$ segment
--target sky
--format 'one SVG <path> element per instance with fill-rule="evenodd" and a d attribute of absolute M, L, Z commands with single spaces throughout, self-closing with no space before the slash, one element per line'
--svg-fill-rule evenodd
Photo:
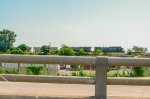
<path fill-rule="evenodd" d="M 70 46 L 93 46 L 91 47 L 98 46 L 121 46 L 126 49 L 130 48 L 135 45 L 138 46 L 146 47 L 150 50 L 150 36 L 149 38 L 150 30 L 150 0 L 0 0 L 0 30 L 4 29 L 8 29 L 14 31 L 17 35 L 16 41 L 14 46 L 18 46 L 20 44 L 26 44 L 29 46 L 36 46 L 49 45 L 50 41 L 52 46 L 56 46 L 60 47 L 62 43 Z"/>

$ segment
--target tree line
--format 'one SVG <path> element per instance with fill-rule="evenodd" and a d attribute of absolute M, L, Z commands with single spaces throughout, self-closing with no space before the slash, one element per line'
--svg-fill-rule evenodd
<path fill-rule="evenodd" d="M 60 49 L 60 50 L 51 51 L 50 46 L 48 45 L 43 45 L 40 50 L 40 52 L 31 52 L 28 45 L 24 44 L 20 44 L 19 46 L 15 47 L 12 45 L 15 43 L 17 35 L 13 31 L 6 29 L 2 29 L 4 30 L 0 30 L 0 53 L 3 54 L 3 53 L 8 54 L 25 54 L 34 55 L 32 54 L 41 55 L 56 55 L 73 56 L 85 56 L 102 55 L 102 56 L 104 55 L 108 56 L 112 54 L 111 53 L 103 52 L 103 51 L 98 49 L 92 52 L 85 52 L 83 48 L 79 49 L 79 51 L 74 51 L 71 47 L 64 45 L 63 44 L 61 48 Z M 127 55 L 134 55 L 134 56 L 138 55 L 142 55 L 148 51 L 148 49 L 144 47 L 137 46 L 133 46 L 132 48 L 127 50 Z"/>

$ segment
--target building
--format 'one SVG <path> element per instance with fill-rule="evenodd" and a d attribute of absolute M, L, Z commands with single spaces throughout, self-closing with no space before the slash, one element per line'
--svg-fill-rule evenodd
<path fill-rule="evenodd" d="M 34 51 L 36 52 L 40 52 L 41 51 L 41 47 L 33 47 Z"/>
<path fill-rule="evenodd" d="M 34 51 L 36 52 L 40 52 L 41 51 L 41 47 L 33 47 Z M 58 47 L 50 47 L 50 51 L 57 51 L 58 49 Z"/>
<path fill-rule="evenodd" d="M 94 51 L 98 50 L 98 49 L 103 51 L 104 52 L 109 52 L 120 53 L 124 53 L 125 52 L 123 48 L 120 46 L 112 46 L 110 47 L 94 47 Z"/>
<path fill-rule="evenodd" d="M 80 49 L 82 49 L 86 52 L 91 52 L 91 48 L 93 47 L 71 47 L 74 51 L 79 52 Z"/>

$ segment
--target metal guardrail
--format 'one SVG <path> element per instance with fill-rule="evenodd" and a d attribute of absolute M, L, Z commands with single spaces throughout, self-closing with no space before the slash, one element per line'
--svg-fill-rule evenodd
<path fill-rule="evenodd" d="M 107 66 L 150 66 L 150 58 L 139 58 L 121 57 L 90 57 L 72 56 L 58 56 L 40 55 L 9 55 L 1 54 L 0 57 L 0 62 L 9 63 L 26 63 L 35 64 L 61 64 L 68 65 L 66 64 L 77 65 L 87 65 L 96 66 L 96 74 L 95 91 L 95 99 L 107 99 L 107 89 L 106 85 L 107 79 Z"/>

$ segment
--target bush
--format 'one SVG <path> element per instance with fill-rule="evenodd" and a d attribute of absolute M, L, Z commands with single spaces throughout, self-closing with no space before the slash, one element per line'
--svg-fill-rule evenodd
<path fill-rule="evenodd" d="M 83 66 L 78 66 L 78 68 L 76 69 L 73 70 L 75 71 L 72 71 L 71 75 L 74 76 L 82 76 L 80 77 L 86 76 L 86 72 L 85 74 Z"/>
<path fill-rule="evenodd" d="M 103 53 L 103 51 L 98 49 L 94 51 L 94 55 L 102 55 Z"/>
<path fill-rule="evenodd" d="M 78 68 L 79 72 L 79 75 L 77 76 L 86 76 L 84 70 L 83 66 L 79 66 Z"/>
<path fill-rule="evenodd" d="M 63 47 L 59 50 L 58 55 L 67 56 L 74 56 L 75 54 L 75 53 L 72 48 L 66 46 L 64 47 Z"/>
<path fill-rule="evenodd" d="M 5 70 L 5 74 L 18 74 L 20 73 L 16 70 Z"/>
<path fill-rule="evenodd" d="M 77 76 L 79 74 L 75 71 L 74 71 L 70 74 L 73 76 Z"/>
<path fill-rule="evenodd" d="M 41 50 L 41 54 L 44 55 L 48 55 L 50 52 L 50 46 L 48 45 L 43 45 L 40 50 Z"/>
<path fill-rule="evenodd" d="M 133 67 L 133 72 L 134 76 L 139 77 L 143 77 L 144 75 L 144 68 L 142 67 Z"/>
<path fill-rule="evenodd" d="M 28 66 L 24 67 L 26 68 L 28 74 L 30 74 L 30 71 L 33 75 L 37 75 L 41 74 L 41 70 L 45 69 L 44 68 L 44 66 Z"/>
<path fill-rule="evenodd" d="M 1 74 L 5 73 L 5 69 L 1 68 L 0 69 L 0 74 Z"/>
<path fill-rule="evenodd" d="M 24 52 L 28 52 L 29 51 L 29 47 L 25 44 L 20 44 L 17 48 L 22 50 Z"/>
<path fill-rule="evenodd" d="M 95 77 L 96 75 L 96 73 L 95 72 L 91 72 L 91 73 L 85 75 L 88 77 Z"/>
<path fill-rule="evenodd" d="M 10 54 L 24 54 L 24 52 L 20 49 L 15 49 L 11 51 L 10 50 Z"/>

